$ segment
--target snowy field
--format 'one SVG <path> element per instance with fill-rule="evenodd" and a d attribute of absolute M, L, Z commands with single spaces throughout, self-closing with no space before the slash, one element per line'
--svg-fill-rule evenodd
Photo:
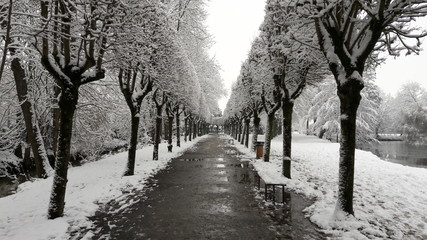
<path fill-rule="evenodd" d="M 356 149 L 354 197 L 354 206 L 355 216 L 340 216 L 334 213 L 337 194 L 339 150 L 339 144 L 319 139 L 313 136 L 294 134 L 293 138 L 292 153 L 293 157 L 292 166 L 292 180 L 279 176 L 281 170 L 282 136 L 276 137 L 272 142 L 272 161 L 268 163 L 258 160 L 254 162 L 254 166 L 259 172 L 260 176 L 268 176 L 278 182 L 286 184 L 288 188 L 315 200 L 314 204 L 305 210 L 307 217 L 334 239 L 427 239 L 427 169 L 410 167 L 381 160 L 372 153 Z M 241 144 L 235 144 L 248 158 L 253 158 L 255 154 Z"/>
<path fill-rule="evenodd" d="M 161 144 L 159 148 L 159 161 L 151 161 L 153 147 L 145 147 L 137 152 L 135 175 L 128 177 L 122 177 L 127 161 L 127 152 L 116 154 L 95 162 L 85 164 L 79 167 L 73 167 L 69 169 L 64 217 L 49 221 L 46 216 L 52 183 L 52 178 L 37 180 L 20 184 L 17 193 L 0 199 L 0 239 L 9 240 L 25 240 L 69 239 L 69 232 L 92 224 L 86 217 L 94 215 L 100 204 L 106 203 L 114 199 L 119 201 L 132 190 L 139 190 L 144 188 L 144 184 L 147 178 L 166 166 L 171 159 L 180 155 L 186 150 L 190 148 L 198 141 L 205 137 L 198 137 L 194 142 L 182 142 L 180 148 L 174 146 L 174 153 L 167 153 L 167 143 Z"/>

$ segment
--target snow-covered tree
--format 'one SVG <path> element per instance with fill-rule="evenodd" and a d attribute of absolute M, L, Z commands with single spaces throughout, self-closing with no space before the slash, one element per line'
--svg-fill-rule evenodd
<path fill-rule="evenodd" d="M 208 51 L 211 41 L 211 37 L 207 30 L 205 23 L 207 14 L 205 10 L 206 0 L 167 0 L 163 1 L 169 10 L 173 28 L 176 30 L 179 41 L 192 66 L 189 68 L 185 67 L 186 70 L 194 71 L 198 84 L 193 80 L 192 88 L 187 88 L 189 94 L 184 97 L 185 101 L 180 100 L 175 102 L 180 104 L 185 109 L 184 128 L 188 130 L 193 130 L 196 119 L 202 118 L 206 120 L 210 119 L 211 115 L 219 113 L 218 100 L 225 95 L 224 87 L 219 72 L 219 68 L 214 58 L 209 57 Z M 206 108 L 201 108 L 200 101 L 206 103 Z M 179 128 L 179 119 L 176 120 L 178 130 Z M 186 124 L 191 124 L 193 128 L 188 128 Z M 209 111 L 205 113 L 199 112 L 205 110 Z M 186 130 L 185 139 L 189 133 Z M 176 113 L 182 112 L 178 108 Z M 181 137 L 177 134 L 177 141 Z M 175 114 L 177 118 L 181 114 Z M 199 94 L 204 95 L 201 99 Z"/>
<path fill-rule="evenodd" d="M 398 125 L 401 126 L 402 131 L 405 141 L 412 143 L 423 144 L 427 142 L 427 97 L 427 92 L 419 83 L 415 82 L 410 82 L 403 85 L 402 86 L 395 99 L 395 102 L 399 109 L 396 112 L 400 118 L 398 118 Z"/>
<path fill-rule="evenodd" d="M 255 144 L 258 140 L 258 135 L 260 131 L 260 114 L 263 109 L 261 96 L 262 92 L 262 84 L 258 84 L 261 79 L 259 79 L 260 76 L 257 67 L 262 59 L 262 54 L 259 48 L 262 43 L 260 38 L 256 38 L 252 43 L 251 49 L 249 53 L 248 60 L 242 66 L 242 80 L 244 88 L 250 98 L 248 108 L 250 110 L 253 120 L 252 144 L 253 148 L 252 150 L 255 150 Z"/>
<path fill-rule="evenodd" d="M 39 28 L 36 34 L 38 43 L 37 47 L 42 64 L 52 77 L 61 90 L 58 103 L 60 110 L 60 132 L 58 144 L 58 151 L 55 163 L 55 170 L 54 181 L 49 206 L 48 215 L 50 219 L 61 217 L 64 211 L 68 166 L 70 158 L 71 141 L 74 117 L 79 95 L 79 88 L 83 85 L 105 78 L 105 69 L 103 68 L 104 56 L 107 49 L 107 43 L 110 29 L 118 23 L 119 18 L 114 17 L 120 7 L 116 1 L 106 1 L 102 2 L 84 1 L 74 3 L 59 1 L 40 1 L 40 15 Z"/>
<path fill-rule="evenodd" d="M 360 93 L 364 86 L 363 76 L 369 57 L 375 55 L 378 50 L 385 50 L 394 55 L 398 55 L 403 49 L 410 53 L 420 51 L 419 38 L 424 37 L 426 33 L 410 26 L 416 18 L 427 15 L 427 1 L 407 1 L 403 0 L 391 1 L 380 0 L 376 1 L 364 1 L 346 0 L 344 1 L 322 1 L 310 3 L 298 7 L 303 14 L 312 9 L 319 45 L 327 60 L 330 69 L 336 81 L 337 87 L 337 94 L 340 100 L 340 125 L 341 129 L 340 152 L 340 164 L 338 191 L 337 212 L 343 211 L 348 214 L 353 214 L 354 156 L 356 141 L 356 121 L 357 111 L 361 98 Z"/>
<path fill-rule="evenodd" d="M 1 34 L 0 32 L 1 39 L 0 43 L 1 45 L 1 49 L 2 55 L 0 65 L 0 83 L 2 78 L 6 63 L 7 58 L 7 54 L 9 50 L 9 45 L 11 41 L 10 34 L 11 34 L 12 24 L 11 25 L 12 19 L 13 2 L 14 1 L 10 0 L 8 1 L 2 2 L 0 6 L 0 25 L 2 32 Z"/>
<path fill-rule="evenodd" d="M 29 6 L 22 3 L 16 4 L 12 1 L 8 1 L 0 5 L 0 24 L 2 28 L 2 36 L 1 41 L 3 45 L 2 53 L 3 53 L 0 66 L 0 81 L 6 66 L 10 67 L 15 83 L 15 87 L 24 122 L 26 136 L 25 138 L 31 149 L 33 154 L 37 177 L 46 177 L 50 175 L 52 171 L 48 161 L 48 157 L 40 126 L 34 101 L 35 100 L 31 86 L 36 86 L 30 83 L 31 82 L 42 76 L 33 73 L 41 74 L 39 65 L 32 56 L 31 49 L 26 46 L 30 44 L 29 38 L 31 38 L 26 31 L 26 26 L 31 24 L 32 17 L 24 13 L 29 12 Z M 22 11 L 22 15 L 17 13 Z"/>
<path fill-rule="evenodd" d="M 152 89 L 156 79 L 162 79 L 160 70 L 166 65 L 167 58 L 164 54 L 166 50 L 163 48 L 169 48 L 174 40 L 174 32 L 171 28 L 165 9 L 161 4 L 149 1 L 141 1 L 130 3 L 126 12 L 121 19 L 123 23 L 120 27 L 115 29 L 115 35 L 117 36 L 113 45 L 115 56 L 114 67 L 117 68 L 119 84 L 131 113 L 131 133 L 128 156 L 128 163 L 124 175 L 134 175 L 134 170 L 137 144 L 141 112 L 141 106 L 145 97 L 149 94 Z"/>
<path fill-rule="evenodd" d="M 261 36 L 266 42 L 269 59 L 274 70 L 274 74 L 279 80 L 279 86 L 281 90 L 281 101 L 283 128 L 283 167 L 282 171 L 283 175 L 289 178 L 291 177 L 290 167 L 291 163 L 292 119 L 294 105 L 294 101 L 300 96 L 306 85 L 312 85 L 322 79 L 322 68 L 325 66 L 323 57 L 318 49 L 311 47 L 315 45 L 315 32 L 314 25 L 307 19 L 299 15 L 291 1 L 271 0 L 267 2 L 265 19 L 261 27 Z M 304 37 L 304 42 L 300 40 Z"/>
<path fill-rule="evenodd" d="M 332 78 L 328 77 L 324 82 L 317 87 L 317 93 L 313 98 L 313 104 L 309 111 L 309 119 L 315 119 L 314 123 L 310 125 L 310 131 L 315 133 L 320 138 L 324 138 L 338 142 L 341 137 L 340 132 L 340 113 L 339 111 L 340 105 L 338 97 L 334 94 L 336 90 L 336 85 Z M 357 144 L 367 143 L 376 141 L 376 128 L 378 125 L 378 113 L 381 101 L 379 88 L 374 84 L 373 79 L 365 80 L 365 87 L 361 92 L 362 98 L 357 115 L 357 119 L 356 140 Z"/>

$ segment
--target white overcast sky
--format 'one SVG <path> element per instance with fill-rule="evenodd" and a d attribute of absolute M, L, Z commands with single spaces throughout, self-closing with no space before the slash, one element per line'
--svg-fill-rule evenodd
<path fill-rule="evenodd" d="M 222 69 L 221 73 L 228 91 L 230 93 L 232 83 L 237 79 L 240 69 L 241 64 L 246 58 L 252 41 L 257 36 L 259 27 L 263 20 L 265 0 L 210 0 L 207 6 L 208 16 L 207 21 L 208 29 L 213 36 L 215 42 L 211 50 L 211 54 L 215 56 Z M 395 94 L 403 83 L 411 81 L 415 81 L 420 82 L 425 89 L 427 89 L 427 52 L 422 52 L 417 56 L 413 55 L 387 59 L 386 63 L 381 66 L 377 69 L 377 76 L 376 83 L 385 93 Z M 224 109 L 227 101 L 225 98 L 220 101 L 220 108 Z M 423 47 L 427 50 L 427 38 Z M 427 20 L 422 24 L 427 27 Z"/>

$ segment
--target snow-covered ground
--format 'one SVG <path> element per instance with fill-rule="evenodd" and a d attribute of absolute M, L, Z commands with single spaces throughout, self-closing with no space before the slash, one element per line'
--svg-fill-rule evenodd
<path fill-rule="evenodd" d="M 258 160 L 254 162 L 255 168 L 263 175 L 268 176 L 278 182 L 286 184 L 288 188 L 315 200 L 314 204 L 306 209 L 306 216 L 334 239 L 427 239 L 427 169 L 410 167 L 384 161 L 368 151 L 356 150 L 354 197 L 354 206 L 355 216 L 338 216 L 334 213 L 337 193 L 339 150 L 339 144 L 319 139 L 313 136 L 294 134 L 293 138 L 292 153 L 293 157 L 292 166 L 292 179 L 287 179 L 283 177 L 279 177 L 281 169 L 282 141 L 281 135 L 272 140 L 272 160 L 268 163 Z M 255 154 L 241 144 L 235 143 L 239 150 L 245 154 L 244 158 L 253 158 Z"/>
<path fill-rule="evenodd" d="M 26 182 L 18 186 L 17 193 L 0 199 L 0 239 L 15 240 L 26 240 L 69 239 L 69 232 L 92 224 L 87 217 L 94 215 L 100 204 L 109 202 L 114 199 L 119 201 L 133 189 L 139 190 L 144 188 L 144 184 L 148 177 L 165 167 L 171 159 L 180 155 L 186 150 L 190 148 L 198 141 L 205 137 L 199 137 L 193 142 L 182 142 L 180 148 L 174 147 L 174 153 L 168 153 L 166 143 L 160 144 L 159 161 L 151 161 L 153 147 L 145 147 L 137 152 L 135 176 L 122 177 L 127 162 L 127 152 L 125 152 L 110 156 L 96 162 L 88 163 L 80 167 L 69 168 L 64 217 L 49 221 L 46 216 L 52 181 L 52 177 L 45 179 L 39 179 L 32 182 Z"/>
<path fill-rule="evenodd" d="M 7 168 L 9 167 L 15 168 L 19 168 L 19 163 L 21 160 L 15 156 L 9 153 L 4 151 L 0 151 L 0 177 L 4 177 L 9 175 L 10 174 Z M 13 178 L 10 176 L 9 176 L 9 177 Z"/>

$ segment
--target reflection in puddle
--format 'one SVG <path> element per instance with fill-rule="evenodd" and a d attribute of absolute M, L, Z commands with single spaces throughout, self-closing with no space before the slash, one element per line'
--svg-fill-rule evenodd
<path fill-rule="evenodd" d="M 226 171 L 224 170 L 222 170 L 218 172 L 218 175 L 225 175 L 226 173 Z"/>
<path fill-rule="evenodd" d="M 267 202 L 263 201 L 264 204 L 259 205 L 265 210 L 265 215 L 276 223 L 271 227 L 277 231 L 289 233 L 289 239 L 326 239 L 321 233 L 317 232 L 313 224 L 304 216 L 303 212 L 306 207 L 311 204 L 304 198 L 295 193 L 283 189 L 280 185 L 273 187 L 271 186 L 267 188 L 267 194 L 265 194 L 265 184 L 263 180 L 255 177 L 256 173 L 251 171 L 250 175 L 254 177 L 254 184 L 260 191 L 257 199 L 267 200 Z M 298 236 L 298 238 L 290 237 L 292 236 Z"/>
<path fill-rule="evenodd" d="M 217 161 L 222 162 L 224 162 L 224 158 L 217 158 Z"/>
<path fill-rule="evenodd" d="M 179 159 L 179 161 L 186 162 L 196 162 L 204 160 L 202 159 Z"/>
<path fill-rule="evenodd" d="M 227 164 L 227 166 L 232 167 L 242 168 L 245 166 L 242 164 Z"/>
<path fill-rule="evenodd" d="M 228 187 L 221 186 L 217 186 L 213 185 L 215 186 L 210 186 L 207 188 L 205 189 L 208 190 L 209 192 L 218 193 L 222 193 L 231 192 L 231 189 Z"/>
<path fill-rule="evenodd" d="M 219 177 L 219 179 L 218 177 L 219 181 L 229 182 L 229 181 L 228 177 Z"/>
<path fill-rule="evenodd" d="M 225 164 L 216 164 L 216 167 L 219 168 L 225 168 Z"/>
<path fill-rule="evenodd" d="M 233 210 L 230 205 L 229 203 L 220 203 L 212 205 L 209 208 L 209 212 L 214 213 L 212 214 L 224 213 L 228 213 L 233 212 Z"/>
<path fill-rule="evenodd" d="M 232 211 L 231 207 L 223 204 L 224 205 L 220 205 L 218 208 L 219 212 L 226 213 L 227 213 Z"/>

